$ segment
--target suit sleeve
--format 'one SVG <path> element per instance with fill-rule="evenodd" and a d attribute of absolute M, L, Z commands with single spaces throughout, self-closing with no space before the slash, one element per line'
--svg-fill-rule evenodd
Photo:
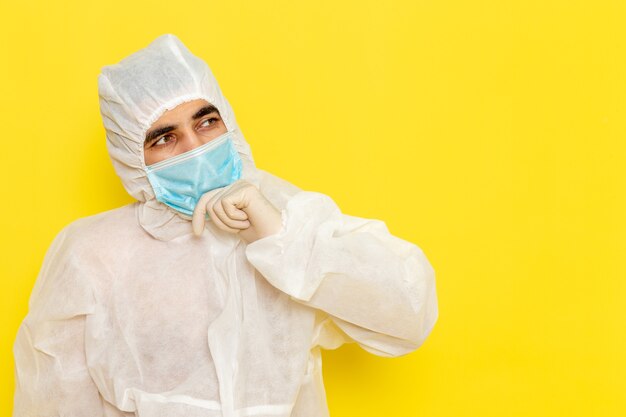
<path fill-rule="evenodd" d="M 84 340 L 86 316 L 94 311 L 94 298 L 91 286 L 79 270 L 80 260 L 74 254 L 65 228 L 54 240 L 47 253 L 29 299 L 29 311 L 19 327 L 13 348 L 15 367 L 14 417 L 97 417 L 103 415 L 102 399 L 86 367 L 85 345 Z"/>
<path fill-rule="evenodd" d="M 363 349 L 380 356 L 399 356 L 410 352 L 421 346 L 431 331 L 438 317 L 438 307 L 434 271 L 422 250 L 414 244 L 391 235 L 383 221 L 350 216 L 342 213 L 330 197 L 316 192 L 300 191 L 291 196 L 282 210 L 282 229 L 278 233 L 250 243 L 246 249 L 246 257 L 273 286 L 289 295 L 293 299 L 318 310 L 316 322 L 316 337 L 322 347 L 334 348 L 345 342 L 357 342 Z"/>

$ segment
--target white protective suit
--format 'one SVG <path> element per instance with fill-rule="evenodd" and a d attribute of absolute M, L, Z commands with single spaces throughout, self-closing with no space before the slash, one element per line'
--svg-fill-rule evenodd
<path fill-rule="evenodd" d="M 28 313 L 18 331 L 14 347 L 16 387 L 14 417 L 71 417 L 128 416 L 151 417 L 276 416 L 319 417 L 328 415 L 321 370 L 320 348 L 335 348 L 346 342 L 356 342 L 367 351 L 380 356 L 399 356 L 419 348 L 439 317 L 434 272 L 420 247 L 390 234 L 384 222 L 342 214 L 332 199 L 321 193 L 305 191 L 257 167 L 231 108 L 206 63 L 194 55 L 174 36 L 168 33 L 114 65 L 103 67 L 98 79 L 100 106 L 111 160 L 127 191 L 138 201 L 130 205 L 77 220 L 63 229 L 52 242 L 31 294 Z M 248 244 L 232 233 L 220 230 L 209 220 L 201 237 L 193 236 L 190 218 L 157 201 L 146 176 L 143 152 L 144 133 L 165 110 L 201 97 L 217 107 L 244 163 L 243 178 L 253 182 L 282 214 L 282 231 Z"/>

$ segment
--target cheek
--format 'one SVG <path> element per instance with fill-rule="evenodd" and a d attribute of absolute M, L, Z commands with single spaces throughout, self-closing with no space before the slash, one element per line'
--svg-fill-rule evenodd
<path fill-rule="evenodd" d="M 155 163 L 160 161 L 162 158 L 159 157 L 160 153 L 159 151 L 152 148 L 144 148 L 144 161 L 146 166 L 148 166 Z"/>
<path fill-rule="evenodd" d="M 153 152 L 145 150 L 144 151 L 144 161 L 146 166 L 148 166 L 157 162 L 158 162 L 154 157 Z"/>
<path fill-rule="evenodd" d="M 199 133 L 198 137 L 201 141 L 204 144 L 211 141 L 227 132 L 227 128 L 223 122 L 219 122 L 221 123 L 215 125 L 212 129 L 208 129 L 205 131 Z"/>
<path fill-rule="evenodd" d="M 191 139 L 190 135 L 185 137 L 180 138 L 165 145 L 156 147 L 154 146 L 144 150 L 144 157 L 145 165 L 150 165 L 175 156 L 193 149 L 203 143 L 195 138 Z"/>
<path fill-rule="evenodd" d="M 144 160 L 146 166 L 159 162 L 172 156 L 171 151 L 170 147 L 165 147 L 165 149 L 144 149 Z"/>

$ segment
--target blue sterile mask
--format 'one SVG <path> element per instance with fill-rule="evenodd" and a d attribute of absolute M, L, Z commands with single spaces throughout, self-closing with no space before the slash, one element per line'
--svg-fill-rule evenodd
<path fill-rule="evenodd" d="M 241 178 L 242 168 L 242 162 L 232 140 L 232 132 L 226 132 L 209 142 L 189 151 L 145 167 L 147 176 L 153 188 L 157 200 L 184 214 L 191 216 L 198 201 L 203 194 L 214 189 L 226 186 Z"/>

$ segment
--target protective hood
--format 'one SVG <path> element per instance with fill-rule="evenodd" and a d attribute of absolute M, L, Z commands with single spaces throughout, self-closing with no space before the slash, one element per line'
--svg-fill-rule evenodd
<path fill-rule="evenodd" d="M 143 145 L 146 131 L 164 112 L 184 102 L 203 98 L 218 109 L 228 131 L 232 133 L 234 145 L 243 162 L 242 178 L 259 186 L 259 176 L 248 144 L 238 126 L 232 108 L 224 96 L 211 70 L 203 60 L 193 55 L 183 43 L 173 34 L 165 34 L 158 37 L 146 47 L 123 59 L 119 63 L 103 67 L 98 77 L 100 111 L 106 132 L 106 145 L 115 170 L 128 193 L 140 202 L 137 207 L 139 224 L 156 239 L 167 240 L 191 231 L 190 218 L 170 208 L 156 199 L 154 191 L 147 177 L 143 151 Z"/>

